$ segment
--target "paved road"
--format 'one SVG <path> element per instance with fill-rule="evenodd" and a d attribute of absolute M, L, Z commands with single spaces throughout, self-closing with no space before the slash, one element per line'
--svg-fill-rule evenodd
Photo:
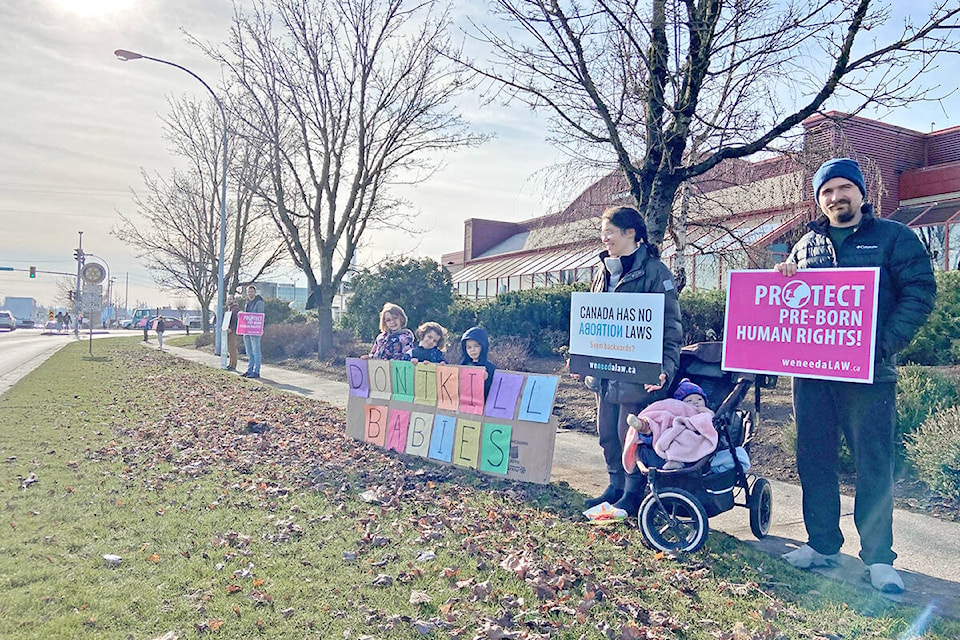
<path fill-rule="evenodd" d="M 921 607 L 933 604 L 940 613 L 960 619 L 960 525 L 897 509 L 894 516 L 895 548 L 899 555 L 896 565 L 903 577 L 908 592 L 890 599 Z M 773 480 L 774 514 L 770 535 L 762 541 L 755 540 L 749 530 L 749 514 L 745 508 L 735 508 L 710 520 L 711 528 L 730 534 L 758 549 L 776 556 L 799 544 L 805 537 L 801 516 L 799 487 Z M 564 481 L 585 494 L 594 495 L 604 488 L 606 481 L 602 456 L 595 438 L 581 433 L 562 431 L 557 433 L 552 482 Z M 343 383 L 264 364 L 260 383 L 342 407 L 346 406 L 347 386 Z M 866 589 L 871 588 L 862 581 L 863 565 L 857 556 L 859 541 L 853 521 L 853 499 L 843 498 L 841 527 L 847 542 L 842 549 L 843 563 L 840 568 L 819 571 L 829 577 Z M 216 368 L 220 368 L 220 358 L 209 353 L 169 346 L 168 351 L 178 357 Z M 48 350 L 38 351 L 33 361 L 22 366 L 32 369 L 57 349 L 52 346 Z M 0 369 L 0 381 L 11 385 L 18 379 L 16 372 Z M 5 341 L 0 340 L 0 363 L 7 359 Z M 146 346 L 157 347 L 153 341 Z M 59 339 L 59 347 L 66 342 Z"/>

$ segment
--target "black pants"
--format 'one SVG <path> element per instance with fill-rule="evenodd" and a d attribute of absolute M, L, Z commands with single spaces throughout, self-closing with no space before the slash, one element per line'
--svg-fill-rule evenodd
<path fill-rule="evenodd" d="M 616 404 L 603 401 L 598 393 L 598 404 L 597 421 L 599 440 L 603 452 L 608 473 L 610 477 L 610 484 L 624 488 L 624 493 L 642 496 L 645 490 L 647 481 L 646 475 L 641 473 L 626 474 L 622 463 L 623 448 L 627 431 L 629 427 L 626 422 L 626 416 L 631 413 L 638 414 L 646 404 Z"/>
<path fill-rule="evenodd" d="M 864 384 L 801 378 L 793 378 L 794 407 L 797 425 L 797 462 L 802 488 L 802 507 L 809 545 L 822 554 L 837 554 L 844 539 L 839 526 L 840 506 L 838 469 L 839 435 L 842 430 L 853 453 L 857 475 L 854 520 L 861 539 L 860 558 L 868 565 L 876 563 L 892 564 L 897 555 L 892 551 L 893 489 L 893 444 L 896 420 L 896 382 Z"/>

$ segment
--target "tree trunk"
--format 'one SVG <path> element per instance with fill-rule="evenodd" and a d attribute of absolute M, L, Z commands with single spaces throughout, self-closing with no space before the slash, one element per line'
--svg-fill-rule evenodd
<path fill-rule="evenodd" d="M 316 309 L 318 317 L 318 359 L 328 359 L 333 352 L 333 333 L 332 302 L 333 300 L 332 289 L 328 283 L 319 285 L 321 292 L 319 296 L 318 305 Z"/>
<path fill-rule="evenodd" d="M 202 333 L 207 333 L 211 329 L 209 320 L 210 318 L 209 303 L 201 306 L 201 329 Z"/>

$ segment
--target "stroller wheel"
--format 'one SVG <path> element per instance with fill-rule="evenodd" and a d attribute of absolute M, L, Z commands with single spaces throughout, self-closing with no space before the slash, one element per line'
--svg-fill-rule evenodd
<path fill-rule="evenodd" d="M 765 478 L 757 478 L 752 486 L 747 500 L 750 516 L 750 526 L 753 533 L 758 539 L 762 539 L 768 534 L 772 520 L 772 491 L 770 483 Z"/>
<path fill-rule="evenodd" d="M 651 492 L 644 498 L 639 510 L 639 527 L 644 538 L 653 548 L 672 553 L 683 552 L 694 552 L 702 547 L 708 535 L 708 517 L 704 508 L 697 498 L 683 489 L 671 488 L 655 493 Z"/>

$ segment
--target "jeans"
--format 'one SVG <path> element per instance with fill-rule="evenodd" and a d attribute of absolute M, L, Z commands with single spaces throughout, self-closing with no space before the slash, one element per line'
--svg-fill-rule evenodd
<path fill-rule="evenodd" d="M 248 358 L 248 364 L 247 373 L 253 375 L 260 375 L 260 368 L 262 359 L 261 346 L 261 336 L 257 335 L 244 335 L 244 342 L 245 348 Z"/>
<path fill-rule="evenodd" d="M 839 526 L 840 502 L 838 470 L 839 438 L 841 428 L 853 454 L 857 474 L 854 519 L 861 541 L 860 557 L 866 565 L 877 563 L 891 564 L 897 555 L 892 551 L 893 490 L 893 444 L 896 420 L 896 382 L 865 384 L 802 378 L 793 379 L 793 393 L 797 430 L 797 462 L 802 490 L 802 509 L 810 547 L 823 554 L 835 554 L 844 540 Z"/>
<path fill-rule="evenodd" d="M 163 345 L 163 334 L 164 332 L 160 331 L 162 332 L 157 332 L 157 338 L 159 346 L 159 347 L 162 351 Z"/>
<path fill-rule="evenodd" d="M 617 487 L 622 487 L 625 494 L 640 496 L 644 494 L 647 480 L 646 475 L 640 473 L 626 474 L 623 465 L 623 448 L 626 435 L 629 426 L 626 422 L 626 416 L 631 413 L 638 414 L 644 405 L 638 404 L 619 404 L 603 402 L 598 393 L 598 410 L 597 421 L 599 440 L 605 459 L 610 485 Z"/>

